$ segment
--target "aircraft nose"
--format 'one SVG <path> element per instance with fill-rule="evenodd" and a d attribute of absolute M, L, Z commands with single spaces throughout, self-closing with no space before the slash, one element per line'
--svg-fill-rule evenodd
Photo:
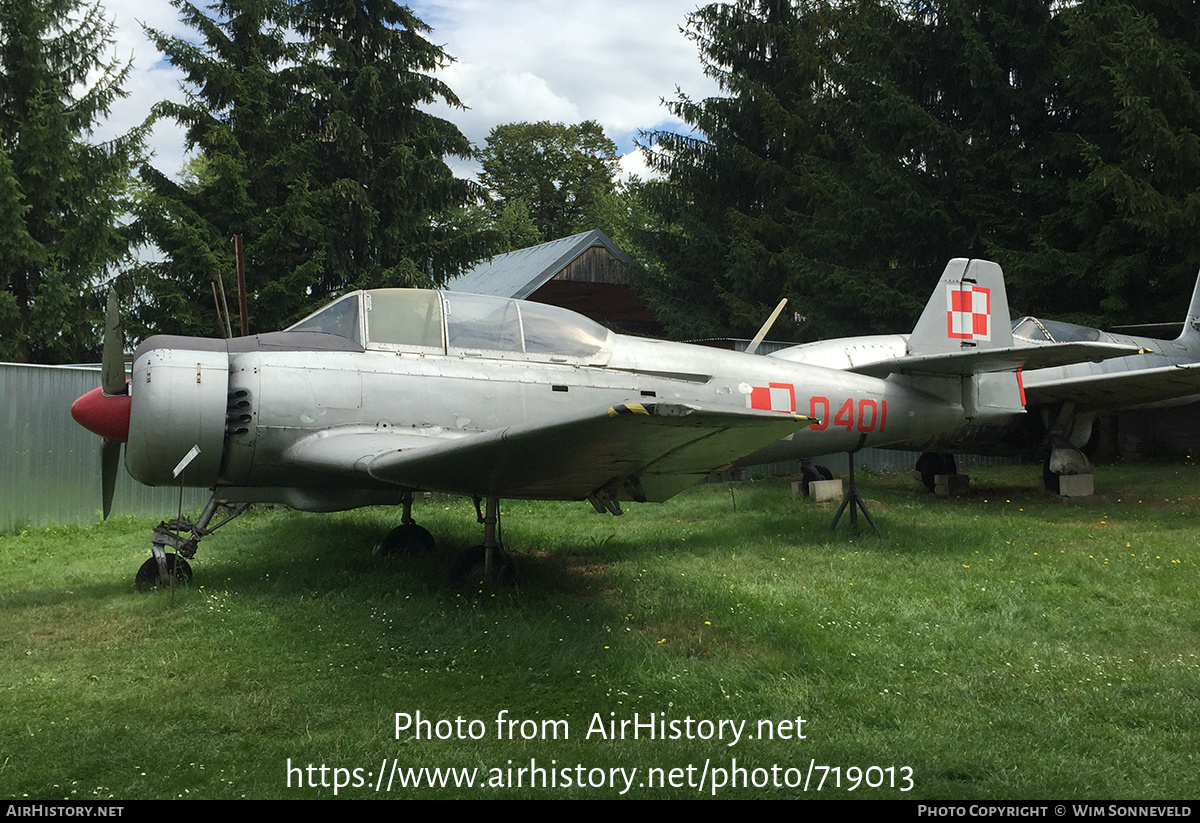
<path fill-rule="evenodd" d="M 102 387 L 97 387 L 78 398 L 72 405 L 71 413 L 76 422 L 88 430 L 109 440 L 124 442 L 128 440 L 130 420 L 131 398 L 130 394 L 118 395 L 104 395 Z"/>

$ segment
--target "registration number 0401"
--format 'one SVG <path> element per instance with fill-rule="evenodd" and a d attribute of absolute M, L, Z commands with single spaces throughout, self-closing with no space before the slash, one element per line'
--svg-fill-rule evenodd
<path fill-rule="evenodd" d="M 884 430 L 887 420 L 887 401 L 866 398 L 857 400 L 847 399 L 831 414 L 832 406 L 829 399 L 823 396 L 812 396 L 809 403 L 809 416 L 821 421 L 809 427 L 813 430 L 824 431 L 831 427 L 866 433 Z"/>

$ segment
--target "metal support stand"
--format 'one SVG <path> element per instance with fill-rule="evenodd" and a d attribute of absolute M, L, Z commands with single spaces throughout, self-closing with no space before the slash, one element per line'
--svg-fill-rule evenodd
<path fill-rule="evenodd" d="M 843 499 L 832 521 L 826 529 L 831 532 L 837 525 L 843 513 L 849 504 L 850 510 L 850 520 L 852 528 L 857 525 L 857 509 L 861 509 L 862 513 L 877 535 L 881 533 L 866 507 L 865 502 L 857 490 L 854 471 L 854 452 L 848 452 L 848 483 Z"/>

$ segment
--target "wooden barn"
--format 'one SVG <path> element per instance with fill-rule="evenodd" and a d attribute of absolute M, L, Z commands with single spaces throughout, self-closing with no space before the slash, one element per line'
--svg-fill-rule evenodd
<path fill-rule="evenodd" d="M 479 263 L 459 277 L 447 282 L 447 290 L 517 298 L 563 307 L 580 313 L 616 331 L 662 337 L 663 331 L 655 316 L 635 293 L 630 283 L 630 271 L 634 264 L 631 258 L 600 230 L 593 230 L 489 258 Z"/>

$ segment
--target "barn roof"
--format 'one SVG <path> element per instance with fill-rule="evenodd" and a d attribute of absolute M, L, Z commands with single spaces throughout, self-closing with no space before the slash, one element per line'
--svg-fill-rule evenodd
<path fill-rule="evenodd" d="M 627 265 L 632 265 L 633 260 L 599 229 L 578 234 L 500 255 L 481 261 L 460 276 L 447 282 L 445 287 L 449 290 L 524 299 L 554 277 L 588 249 L 597 246 L 602 246 Z"/>

